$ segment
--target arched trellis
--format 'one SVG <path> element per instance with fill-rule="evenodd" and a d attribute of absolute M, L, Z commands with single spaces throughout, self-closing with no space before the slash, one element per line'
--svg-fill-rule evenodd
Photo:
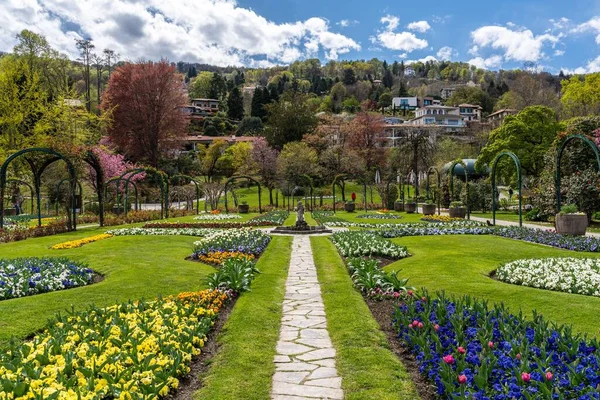
<path fill-rule="evenodd" d="M 437 178 L 437 182 L 436 193 L 435 199 L 437 200 L 438 215 L 442 214 L 441 213 L 441 191 L 440 193 L 441 185 L 441 177 L 439 172 L 436 168 L 432 166 L 427 171 L 426 187 L 427 193 L 427 199 L 429 200 L 431 196 L 430 179 L 431 174 L 435 173 Z"/>
<path fill-rule="evenodd" d="M 260 183 L 255 179 L 249 176 L 245 175 L 241 175 L 239 176 L 233 176 L 226 181 L 224 188 L 224 201 L 225 209 L 226 213 L 229 213 L 228 208 L 227 193 L 227 189 L 230 183 L 231 183 L 238 179 L 247 179 L 250 181 L 252 181 L 258 185 L 258 195 L 259 209 L 259 213 L 262 213 L 261 187 Z"/>
<path fill-rule="evenodd" d="M 308 175 L 304 174 L 298 176 L 304 180 L 309 183 L 310 189 L 310 200 L 309 204 L 310 206 L 310 210 L 308 211 L 312 212 L 314 208 L 314 200 L 313 196 L 314 190 L 314 182 L 312 178 Z"/>
<path fill-rule="evenodd" d="M 134 206 L 136 211 L 138 210 L 139 199 L 138 198 L 138 189 L 136 183 L 132 181 L 127 180 L 125 184 L 131 185 L 134 189 L 135 202 Z M 120 177 L 118 176 L 116 177 L 110 178 L 105 184 L 105 195 L 106 197 L 109 187 L 109 185 L 114 182 L 116 183 L 120 182 Z M 118 191 L 119 190 L 118 188 L 120 184 L 119 184 L 115 186 Z M 120 207 L 120 205 L 117 206 Z"/>
<path fill-rule="evenodd" d="M 59 196 L 61 187 L 64 182 L 69 180 L 69 178 L 65 178 L 61 180 L 60 180 L 57 185 L 55 191 L 56 189 L 57 196 L 56 207 L 56 214 L 58 215 L 59 210 L 59 206 L 58 197 Z M 77 184 L 76 189 L 78 186 L 79 190 L 79 195 L 83 195 L 82 185 L 81 184 L 79 180 L 76 181 Z"/>
<path fill-rule="evenodd" d="M 522 182 L 521 167 L 519 159 L 516 154 L 510 151 L 504 150 L 497 155 L 494 160 L 492 164 L 492 172 L 491 176 L 492 182 L 492 202 L 493 224 L 496 225 L 496 199 L 497 195 L 496 176 L 496 168 L 499 161 L 504 157 L 510 157 L 513 161 L 516 167 L 517 171 L 517 183 L 519 195 L 519 226 L 522 227 Z"/>
<path fill-rule="evenodd" d="M 196 191 L 196 213 L 199 214 L 199 206 L 200 192 L 200 188 L 198 183 L 193 177 L 186 175 L 178 174 L 180 175 L 175 175 L 170 177 L 171 180 L 182 178 L 180 179 L 186 179 L 193 183 L 195 185 Z"/>
<path fill-rule="evenodd" d="M 576 140 L 581 140 L 591 148 L 594 152 L 598 166 L 600 171 L 600 152 L 598 147 L 595 143 L 585 136 L 580 134 L 575 134 L 566 137 L 560 145 L 558 151 L 556 161 L 555 183 L 557 200 L 557 210 L 560 211 L 561 207 L 561 162 L 562 156 L 566 147 L 571 141 Z"/>
<path fill-rule="evenodd" d="M 449 169 L 450 181 L 450 195 L 452 200 L 454 197 L 454 187 L 453 182 L 454 174 L 454 170 L 457 165 L 461 165 L 464 170 L 466 189 L 466 203 L 467 215 L 467 219 L 470 219 L 469 198 L 469 192 L 468 173 L 466 164 L 461 160 L 455 160 L 451 165 Z"/>
<path fill-rule="evenodd" d="M 75 193 L 75 187 L 77 179 L 75 169 L 71 161 L 62 154 L 55 150 L 47 148 L 29 148 L 18 151 L 6 159 L 0 168 L 0 200 L 0 229 L 4 227 L 4 198 L 7 179 L 7 170 L 10 163 L 17 158 L 26 154 L 33 153 L 42 153 L 51 156 L 39 165 L 33 160 L 27 157 L 23 157 L 29 165 L 34 176 L 34 185 L 36 196 L 36 200 L 38 212 L 38 226 L 42 226 L 41 219 L 41 200 L 40 196 L 41 176 L 47 167 L 58 160 L 62 160 L 66 163 L 70 179 L 71 189 L 71 212 L 72 210 L 71 220 L 68 219 L 68 230 L 76 230 Z"/>
<path fill-rule="evenodd" d="M 397 184 L 398 196 L 399 200 L 401 195 L 400 191 L 401 189 L 399 180 L 397 176 L 389 176 L 386 185 L 386 191 L 387 203 L 386 208 L 390 209 L 390 210 L 394 208 L 394 204 L 395 200 L 392 200 L 390 194 L 390 186 L 393 184 Z"/>
<path fill-rule="evenodd" d="M 84 154 L 83 161 L 87 163 L 95 172 L 96 176 L 96 192 L 98 199 L 99 226 L 104 226 L 104 199 L 105 191 L 104 189 L 105 181 L 104 171 L 100 160 L 94 152 L 94 151 L 90 149 Z"/>
<path fill-rule="evenodd" d="M 120 184 L 120 180 L 125 180 L 125 202 L 128 197 L 129 191 L 129 184 L 136 175 L 143 173 L 151 174 L 159 178 L 161 203 L 160 219 L 168 218 L 169 214 L 168 200 L 169 192 L 169 181 L 165 172 L 151 167 L 141 167 L 130 170 L 124 172 L 119 178 L 117 186 L 117 200 L 119 204 Z M 124 207 L 124 214 L 127 215 L 127 207 Z"/>
<path fill-rule="evenodd" d="M 338 180 L 341 179 L 347 180 L 348 179 L 356 179 L 357 176 L 349 174 L 339 174 L 335 176 L 335 177 L 332 183 L 333 206 L 333 212 L 335 215 L 336 209 L 336 196 L 335 187 Z M 366 213 L 368 211 L 367 202 L 367 188 L 366 179 L 360 178 L 363 179 L 363 185 L 364 207 Z"/>
<path fill-rule="evenodd" d="M 34 211 L 34 198 L 35 194 L 33 186 L 29 183 L 25 181 L 17 179 L 14 179 L 10 178 L 12 179 L 7 179 L 6 183 L 16 183 L 18 184 L 27 186 L 30 190 L 31 211 L 30 214 L 33 215 Z"/>

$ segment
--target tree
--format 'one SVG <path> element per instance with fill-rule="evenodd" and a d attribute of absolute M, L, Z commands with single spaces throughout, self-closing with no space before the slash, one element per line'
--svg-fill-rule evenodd
<path fill-rule="evenodd" d="M 251 106 L 251 116 L 259 118 L 264 121 L 267 115 L 267 110 L 265 109 L 265 105 L 268 104 L 270 99 L 268 93 L 268 89 L 266 88 L 257 87 L 254 92 L 252 99 Z"/>
<path fill-rule="evenodd" d="M 123 173 L 136 167 L 135 165 L 125 160 L 123 155 L 113 152 L 103 145 L 96 145 L 90 149 L 98 159 L 102 169 L 105 181 L 115 177 L 121 176 Z M 97 191 L 96 180 L 96 171 L 90 166 L 88 166 L 88 174 L 86 175 L 88 183 Z M 142 173 L 134 176 L 131 181 L 135 182 L 144 179 L 146 173 Z"/>
<path fill-rule="evenodd" d="M 103 52 L 108 73 L 108 79 L 111 76 L 113 67 L 117 63 L 119 56 L 119 54 L 115 52 L 115 51 L 111 49 L 105 48 Z"/>
<path fill-rule="evenodd" d="M 433 164 L 434 146 L 430 138 L 432 136 L 437 136 L 437 128 L 420 126 L 411 126 L 407 125 L 398 130 L 399 139 L 396 143 L 397 147 L 394 148 L 390 163 L 393 170 L 400 171 L 403 176 L 414 171 L 415 177 L 415 185 L 416 195 L 418 195 L 419 181 L 419 173 L 424 171 Z"/>
<path fill-rule="evenodd" d="M 344 72 L 343 79 L 343 83 L 346 85 L 352 85 L 357 82 L 356 81 L 356 77 L 354 69 L 350 66 L 345 66 L 343 72 Z"/>
<path fill-rule="evenodd" d="M 392 100 L 393 100 L 392 96 L 390 92 L 384 92 L 379 96 L 378 107 L 381 108 L 382 112 L 383 112 L 385 108 L 390 107 L 392 104 Z"/>
<path fill-rule="evenodd" d="M 214 72 L 211 78 L 209 90 L 209 98 L 213 99 L 222 100 L 227 92 L 227 88 L 225 79 L 218 72 Z"/>
<path fill-rule="evenodd" d="M 314 111 L 306 102 L 308 96 L 302 93 L 289 91 L 284 93 L 279 101 L 265 106 L 268 114 L 267 133 L 267 138 L 270 144 L 275 147 L 283 147 L 286 143 L 301 140 L 304 135 L 311 132 L 316 128 L 318 121 Z"/>
<path fill-rule="evenodd" d="M 406 85 L 404 81 L 405 80 L 401 80 L 398 94 L 400 97 L 404 97 L 408 96 L 408 93 Z"/>
<path fill-rule="evenodd" d="M 277 163 L 278 175 L 288 182 L 296 184 L 300 184 L 301 182 L 300 175 L 313 175 L 317 173 L 318 167 L 318 157 L 316 151 L 303 142 L 290 142 L 285 144 L 278 158 Z"/>
<path fill-rule="evenodd" d="M 277 183 L 277 164 L 278 152 L 269 146 L 267 141 L 263 138 L 258 138 L 253 142 L 252 153 L 252 159 L 259 177 L 262 183 L 269 191 L 269 197 L 270 205 L 273 205 L 273 196 L 272 192 Z"/>
<path fill-rule="evenodd" d="M 189 92 L 190 98 L 210 98 L 210 93 L 211 83 L 213 74 L 206 71 L 202 71 L 193 79 L 191 81 Z"/>
<path fill-rule="evenodd" d="M 227 112 L 228 117 L 234 120 L 241 120 L 244 116 L 244 104 L 242 95 L 241 91 L 238 87 L 234 87 L 232 91 L 229 94 L 227 102 L 228 109 Z"/>
<path fill-rule="evenodd" d="M 96 71 L 96 75 L 97 97 L 97 104 L 99 108 L 101 102 L 102 82 L 102 73 L 104 66 L 105 59 L 97 54 L 92 54 L 92 60 L 94 64 Z"/>
<path fill-rule="evenodd" d="M 83 65 L 83 74 L 85 85 L 85 92 L 86 108 L 89 113 L 91 110 L 91 78 L 90 69 L 92 58 L 92 52 L 95 47 L 92 43 L 92 40 L 88 38 L 89 39 L 76 39 L 76 46 L 80 53 L 80 59 Z"/>
<path fill-rule="evenodd" d="M 158 62 L 147 61 L 134 64 L 127 63 L 116 69 L 111 77 L 101 105 L 102 109 L 106 111 L 113 110 L 113 123 L 108 131 L 110 139 L 121 153 L 134 162 L 146 162 L 155 168 L 162 157 L 166 157 L 169 151 L 180 146 L 179 140 L 187 133 L 188 120 L 179 108 L 188 103 L 181 84 L 181 78 L 174 67 L 165 60 Z"/>
<path fill-rule="evenodd" d="M 381 167 L 385 162 L 386 157 L 385 140 L 385 133 L 384 135 L 385 124 L 381 115 L 359 112 L 356 117 L 349 125 L 349 145 L 350 149 L 354 150 L 364 164 L 365 169 L 369 172 L 374 172 L 377 167 Z"/>
<path fill-rule="evenodd" d="M 572 116 L 583 116 L 593 114 L 598 114 L 600 111 L 600 73 L 587 74 L 583 79 L 578 76 L 574 76 L 561 82 L 562 88 L 562 96 L 561 100 L 564 107 L 568 114 Z"/>
<path fill-rule="evenodd" d="M 228 147 L 225 151 L 224 156 L 231 156 L 231 165 L 233 174 L 242 175 L 248 175 L 252 174 L 255 168 L 252 155 L 253 145 L 248 142 L 239 142 Z"/>
<path fill-rule="evenodd" d="M 238 126 L 236 134 L 240 136 L 257 136 L 261 134 L 264 130 L 264 126 L 261 119 L 257 117 L 244 117 Z"/>
<path fill-rule="evenodd" d="M 491 162 L 498 153 L 504 150 L 512 151 L 518 156 L 522 167 L 526 175 L 538 177 L 544 167 L 543 156 L 552 145 L 558 134 L 563 128 L 562 124 L 557 122 L 556 115 L 552 109 L 542 106 L 532 106 L 526 108 L 515 116 L 507 116 L 502 125 L 491 133 L 488 144 L 482 149 L 477 161 L 478 168 Z"/>
<path fill-rule="evenodd" d="M 213 141 L 210 146 L 201 153 L 199 155 L 202 160 L 202 173 L 204 176 L 207 183 L 213 182 L 215 177 L 227 175 L 228 171 L 231 167 L 231 159 L 224 160 L 223 156 L 229 145 L 225 140 L 219 139 Z"/>
<path fill-rule="evenodd" d="M 460 87 L 455 91 L 451 97 L 446 100 L 446 104 L 452 106 L 457 106 L 461 104 L 467 104 L 478 105 L 482 107 L 484 112 L 491 112 L 494 106 L 493 101 L 489 95 L 479 87 L 470 87 L 466 86 L 464 87 Z"/>
<path fill-rule="evenodd" d="M 385 69 L 385 70 L 382 82 L 385 88 L 391 89 L 393 85 L 393 79 L 392 72 L 389 70 L 391 69 Z"/>
<path fill-rule="evenodd" d="M 350 112 L 350 113 L 354 113 L 360 110 L 361 103 L 353 96 L 343 101 L 343 106 L 344 110 Z"/>

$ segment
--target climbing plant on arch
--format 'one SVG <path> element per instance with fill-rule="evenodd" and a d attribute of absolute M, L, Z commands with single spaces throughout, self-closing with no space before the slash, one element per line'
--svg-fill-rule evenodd
<path fill-rule="evenodd" d="M 500 160 L 504 157 L 508 157 L 512 159 L 516 167 L 517 171 L 517 183 L 519 195 L 519 226 L 522 227 L 522 182 L 521 167 L 519 159 L 517 155 L 510 151 L 504 150 L 497 155 L 494 160 L 492 164 L 492 171 L 491 175 L 492 185 L 492 202 L 493 224 L 494 226 L 496 223 L 496 200 L 497 194 L 496 176 L 497 166 Z"/>
<path fill-rule="evenodd" d="M 467 211 L 467 218 L 470 219 L 469 198 L 469 187 L 468 176 L 467 165 L 461 160 L 455 160 L 451 165 L 448 172 L 449 173 L 450 187 L 450 193 L 451 199 L 454 198 L 454 170 L 458 164 L 463 167 L 464 171 L 466 190 L 466 202 L 465 206 Z"/>
<path fill-rule="evenodd" d="M 557 211 L 560 211 L 561 207 L 561 162 L 562 156 L 567 145 L 571 142 L 577 140 L 581 141 L 588 145 L 593 151 L 595 155 L 599 171 L 600 171 L 600 151 L 598 147 L 595 143 L 585 136 L 580 134 L 572 134 L 574 135 L 567 136 L 560 144 L 558 149 L 556 161 L 555 182 L 557 201 Z"/>
<path fill-rule="evenodd" d="M 67 219 L 68 230 L 76 230 L 76 226 L 75 187 L 77 179 L 75 169 L 72 162 L 66 157 L 58 151 L 48 148 L 29 148 L 18 151 L 6 159 L 0 168 L 0 206 L 0 230 L 4 225 L 4 199 L 7 180 L 7 169 L 11 162 L 22 156 L 29 166 L 33 174 L 33 186 L 35 190 L 37 208 L 38 212 L 38 226 L 42 226 L 41 219 L 41 199 L 40 195 L 41 177 L 44 171 L 52 164 L 57 161 L 62 160 L 66 163 L 69 175 L 70 182 L 71 204 L 71 217 Z M 28 156 L 37 153 L 49 156 L 40 162 Z"/>
<path fill-rule="evenodd" d="M 245 175 L 240 175 L 238 176 L 233 176 L 226 181 L 224 188 L 224 204 L 226 213 L 229 213 L 228 207 L 227 192 L 228 186 L 235 181 L 239 179 L 247 179 L 248 181 L 252 181 L 258 185 L 258 197 L 259 209 L 259 213 L 262 213 L 261 187 L 260 183 L 255 179 L 249 176 Z"/>

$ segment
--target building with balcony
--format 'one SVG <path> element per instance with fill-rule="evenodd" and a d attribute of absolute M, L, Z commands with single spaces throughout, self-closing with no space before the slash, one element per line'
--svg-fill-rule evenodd
<path fill-rule="evenodd" d="M 491 114 L 487 117 L 487 121 L 490 126 L 492 130 L 497 128 L 501 126 L 506 116 L 511 115 L 516 115 L 518 112 L 518 110 L 512 109 L 502 109 Z"/>
<path fill-rule="evenodd" d="M 395 109 L 404 110 L 414 110 L 418 108 L 418 98 L 416 97 L 394 97 L 392 100 L 392 105 Z"/>
<path fill-rule="evenodd" d="M 192 102 L 192 106 L 196 107 L 202 111 L 204 111 L 210 113 L 215 113 L 219 111 L 219 100 L 215 99 L 192 99 L 191 104 Z"/>
<path fill-rule="evenodd" d="M 481 121 L 482 106 L 477 105 L 465 104 L 461 104 L 458 106 L 460 115 L 463 116 L 464 122 L 475 121 Z"/>
<path fill-rule="evenodd" d="M 458 107 L 452 107 L 439 105 L 423 106 L 416 110 L 414 119 L 407 121 L 408 124 L 417 125 L 430 125 L 445 128 L 446 131 L 453 132 L 465 127 L 465 123 Z"/>

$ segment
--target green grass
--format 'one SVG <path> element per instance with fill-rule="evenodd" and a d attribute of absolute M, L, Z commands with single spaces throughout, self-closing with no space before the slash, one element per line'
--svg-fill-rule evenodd
<path fill-rule="evenodd" d="M 398 215 L 402 217 L 401 219 L 381 219 L 359 218 L 358 217 L 365 214 L 364 210 L 358 209 L 358 203 L 357 208 L 354 212 L 347 212 L 344 210 L 336 210 L 335 216 L 343 219 L 349 222 L 362 223 L 389 224 L 405 223 L 424 222 L 420 220 L 424 214 L 418 213 L 409 214 L 405 212 L 398 212 L 390 211 L 389 213 L 394 215 Z M 366 214 L 374 214 L 377 212 L 373 210 L 369 210 Z"/>
<path fill-rule="evenodd" d="M 204 282 L 206 275 L 214 271 L 213 267 L 184 259 L 192 253 L 192 244 L 196 238 L 183 236 L 135 236 L 115 237 L 87 244 L 79 248 L 66 250 L 49 250 L 50 246 L 61 242 L 90 236 L 104 232 L 106 228 L 90 228 L 85 230 L 6 244 L 0 244 L 0 257 L 4 258 L 36 256 L 50 256 L 63 257 L 87 263 L 89 267 L 106 276 L 102 282 L 85 287 L 76 288 L 9 300 L 0 301 L 0 342 L 5 342 L 13 336 L 23 338 L 43 328 L 48 318 L 73 306 L 80 310 L 89 305 L 105 306 L 131 299 L 154 298 L 160 295 L 176 294 L 182 291 L 195 291 L 205 287 Z"/>
<path fill-rule="evenodd" d="M 517 213 L 510 211 L 496 211 L 496 220 L 506 221 L 519 223 L 519 216 L 517 211 Z M 475 217 L 488 219 L 491 222 L 493 218 L 492 212 L 486 212 L 486 213 L 475 211 L 471 212 L 471 216 Z M 524 219 L 525 212 L 523 212 L 523 224 L 532 224 L 546 226 L 550 228 L 553 227 L 553 223 L 528 221 Z"/>
<path fill-rule="evenodd" d="M 204 387 L 194 394 L 195 399 L 268 399 L 275 367 L 273 360 L 279 334 L 286 280 L 291 251 L 292 237 L 274 237 L 268 248 L 259 260 L 257 266 L 261 272 L 252 283 L 252 290 L 240 297 L 221 333 L 217 339 L 221 347 L 218 353 L 211 362 L 212 364 L 204 379 Z"/>
<path fill-rule="evenodd" d="M 489 278 L 489 273 L 503 263 L 524 258 L 567 257 L 600 257 L 598 253 L 586 253 L 569 251 L 493 236 L 460 236 L 442 236 L 410 237 L 394 239 L 395 243 L 407 246 L 412 256 L 389 265 L 385 269 L 389 271 L 401 269 L 401 277 L 409 278 L 409 285 L 419 288 L 426 287 L 430 292 L 442 290 L 454 295 L 470 295 L 498 303 L 503 302 L 514 312 L 522 311 L 529 317 L 533 308 L 552 321 L 572 325 L 576 331 L 599 336 L 598 327 L 598 311 L 600 307 L 600 298 L 551 291 L 508 284 Z"/>
<path fill-rule="evenodd" d="M 332 243 L 326 237 L 312 237 L 311 242 L 327 317 L 328 328 L 333 344 L 337 351 L 336 364 L 341 377 L 346 399 L 419 399 L 418 394 L 404 366 L 390 349 L 386 336 L 372 316 L 360 293 L 355 290 L 345 266 Z"/>

